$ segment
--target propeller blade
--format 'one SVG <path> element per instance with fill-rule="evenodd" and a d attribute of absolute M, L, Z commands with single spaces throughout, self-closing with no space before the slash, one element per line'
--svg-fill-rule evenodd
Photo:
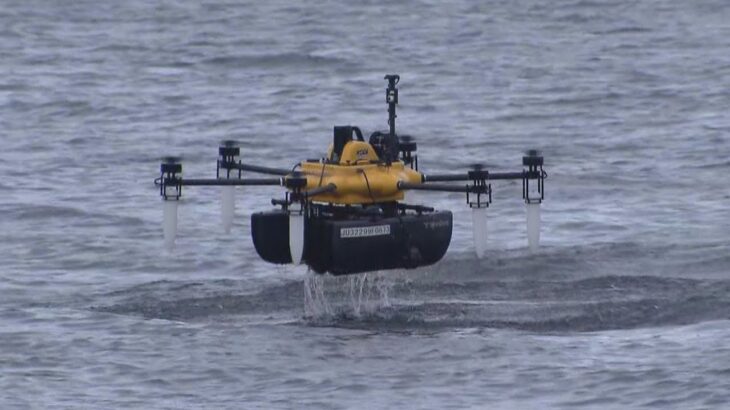
<path fill-rule="evenodd" d="M 473 237 L 475 253 L 479 259 L 483 258 L 486 251 L 487 243 L 487 207 L 472 207 L 472 219 Z"/>
<path fill-rule="evenodd" d="M 226 234 L 230 233 L 235 213 L 235 186 L 222 186 L 221 189 L 221 208 L 222 222 L 224 230 Z"/>
<path fill-rule="evenodd" d="M 530 251 L 535 252 L 538 250 L 540 237 L 540 203 L 538 202 L 526 204 L 527 227 L 528 245 Z"/>
<path fill-rule="evenodd" d="M 163 200 L 163 229 L 165 248 L 169 251 L 173 250 L 177 229 L 177 224 L 178 202 L 177 200 Z"/>
<path fill-rule="evenodd" d="M 159 159 L 161 163 L 176 164 L 181 163 L 183 159 L 181 156 L 163 156 L 165 157 L 160 157 Z"/>
<path fill-rule="evenodd" d="M 302 208 L 300 203 L 296 202 L 289 205 L 289 242 L 290 254 L 292 261 L 292 263 L 296 265 L 301 264 L 303 255 L 304 245 L 304 217 Z"/>
<path fill-rule="evenodd" d="M 240 142 L 236 140 L 226 139 L 228 140 L 221 140 L 220 144 L 225 147 L 228 148 L 240 148 Z"/>

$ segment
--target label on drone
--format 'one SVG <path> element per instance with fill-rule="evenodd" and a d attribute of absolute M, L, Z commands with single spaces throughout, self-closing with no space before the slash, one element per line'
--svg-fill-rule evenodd
<path fill-rule="evenodd" d="M 433 230 L 436 229 L 449 227 L 450 225 L 450 221 L 445 219 L 441 220 L 425 222 L 424 223 L 425 228 Z"/>
<path fill-rule="evenodd" d="M 390 235 L 390 225 L 380 225 L 376 226 L 357 227 L 345 228 L 340 228 L 340 238 L 349 238 L 368 237 L 377 236 Z"/>

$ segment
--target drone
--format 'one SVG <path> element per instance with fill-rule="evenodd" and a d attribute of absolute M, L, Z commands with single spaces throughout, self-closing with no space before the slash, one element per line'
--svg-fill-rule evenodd
<path fill-rule="evenodd" d="M 333 139 L 324 158 L 302 160 L 290 168 L 278 168 L 260 165 L 260 161 L 244 162 L 240 159 L 240 146 L 234 141 L 224 141 L 219 145 L 215 179 L 192 179 L 183 176 L 180 158 L 164 157 L 160 167 L 160 177 L 155 180 L 163 201 L 163 229 L 166 247 L 173 250 L 177 228 L 177 209 L 185 186 L 220 186 L 222 223 L 225 231 L 230 232 L 235 216 L 235 187 L 240 186 L 279 186 L 285 188 L 284 197 L 270 200 L 275 209 L 251 214 L 251 236 L 258 255 L 265 261 L 276 264 L 305 264 L 316 273 L 339 275 L 394 269 L 411 269 L 436 263 L 443 258 L 451 242 L 453 223 L 452 211 L 403 202 L 407 191 L 424 191 L 465 193 L 467 205 L 471 208 L 475 252 L 480 259 L 485 256 L 487 235 L 487 210 L 492 201 L 492 181 L 522 180 L 522 198 L 526 204 L 528 246 L 535 251 L 539 243 L 540 205 L 544 199 L 544 184 L 547 174 L 543 169 L 544 159 L 538 150 L 529 150 L 522 158 L 523 169 L 515 172 L 490 172 L 480 164 L 471 165 L 467 172 L 448 174 L 426 174 L 419 171 L 416 142 L 412 136 L 396 134 L 399 74 L 385 75 L 389 131 L 374 131 L 366 142 L 358 126 L 335 126 Z M 261 174 L 263 178 L 244 177 L 243 172 Z"/>

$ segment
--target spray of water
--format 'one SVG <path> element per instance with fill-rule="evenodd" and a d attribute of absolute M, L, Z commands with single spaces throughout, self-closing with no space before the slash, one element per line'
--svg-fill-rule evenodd
<path fill-rule="evenodd" d="M 304 280 L 304 299 L 305 317 L 321 317 L 332 316 L 333 310 L 325 296 L 324 287 L 324 276 L 318 275 L 311 272 L 308 272 Z"/>
<path fill-rule="evenodd" d="M 378 272 L 353 275 L 339 276 L 321 275 L 308 272 L 304 280 L 304 309 L 306 317 L 316 319 L 331 318 L 335 316 L 353 316 L 360 319 L 363 315 L 372 315 L 382 308 L 391 307 L 389 293 L 395 283 L 394 273 L 386 274 Z"/>

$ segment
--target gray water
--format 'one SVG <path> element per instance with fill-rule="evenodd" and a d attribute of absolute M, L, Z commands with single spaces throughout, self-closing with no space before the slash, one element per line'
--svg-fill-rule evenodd
<path fill-rule="evenodd" d="M 78 1 L 2 0 L 0 12 L 0 409 L 200 408 L 727 408 L 730 397 L 730 201 L 727 178 L 730 167 L 730 3 L 724 0 L 674 1 L 425 1 L 294 2 Z M 469 211 L 460 194 L 409 194 L 408 201 L 454 210 L 455 229 L 451 247 L 441 263 L 412 271 L 380 272 L 348 278 L 316 278 L 302 267 L 272 266 L 258 259 L 250 239 L 249 216 L 282 192 L 274 187 L 238 189 L 238 209 L 232 235 L 221 233 L 217 188 L 186 189 L 176 250 L 168 255 L 162 247 L 162 206 L 154 183 L 161 155 L 182 154 L 186 176 L 212 177 L 220 139 L 240 139 L 245 158 L 280 167 L 323 155 L 335 124 L 357 124 L 367 132 L 387 128 L 383 74 L 401 74 L 398 130 L 418 137 L 421 170 L 445 173 L 479 161 L 498 171 L 519 170 L 524 149 L 542 149 L 548 174 L 541 251 L 528 253 L 519 184 L 497 183 L 490 213 L 489 252 L 481 261 L 473 256 Z"/>

